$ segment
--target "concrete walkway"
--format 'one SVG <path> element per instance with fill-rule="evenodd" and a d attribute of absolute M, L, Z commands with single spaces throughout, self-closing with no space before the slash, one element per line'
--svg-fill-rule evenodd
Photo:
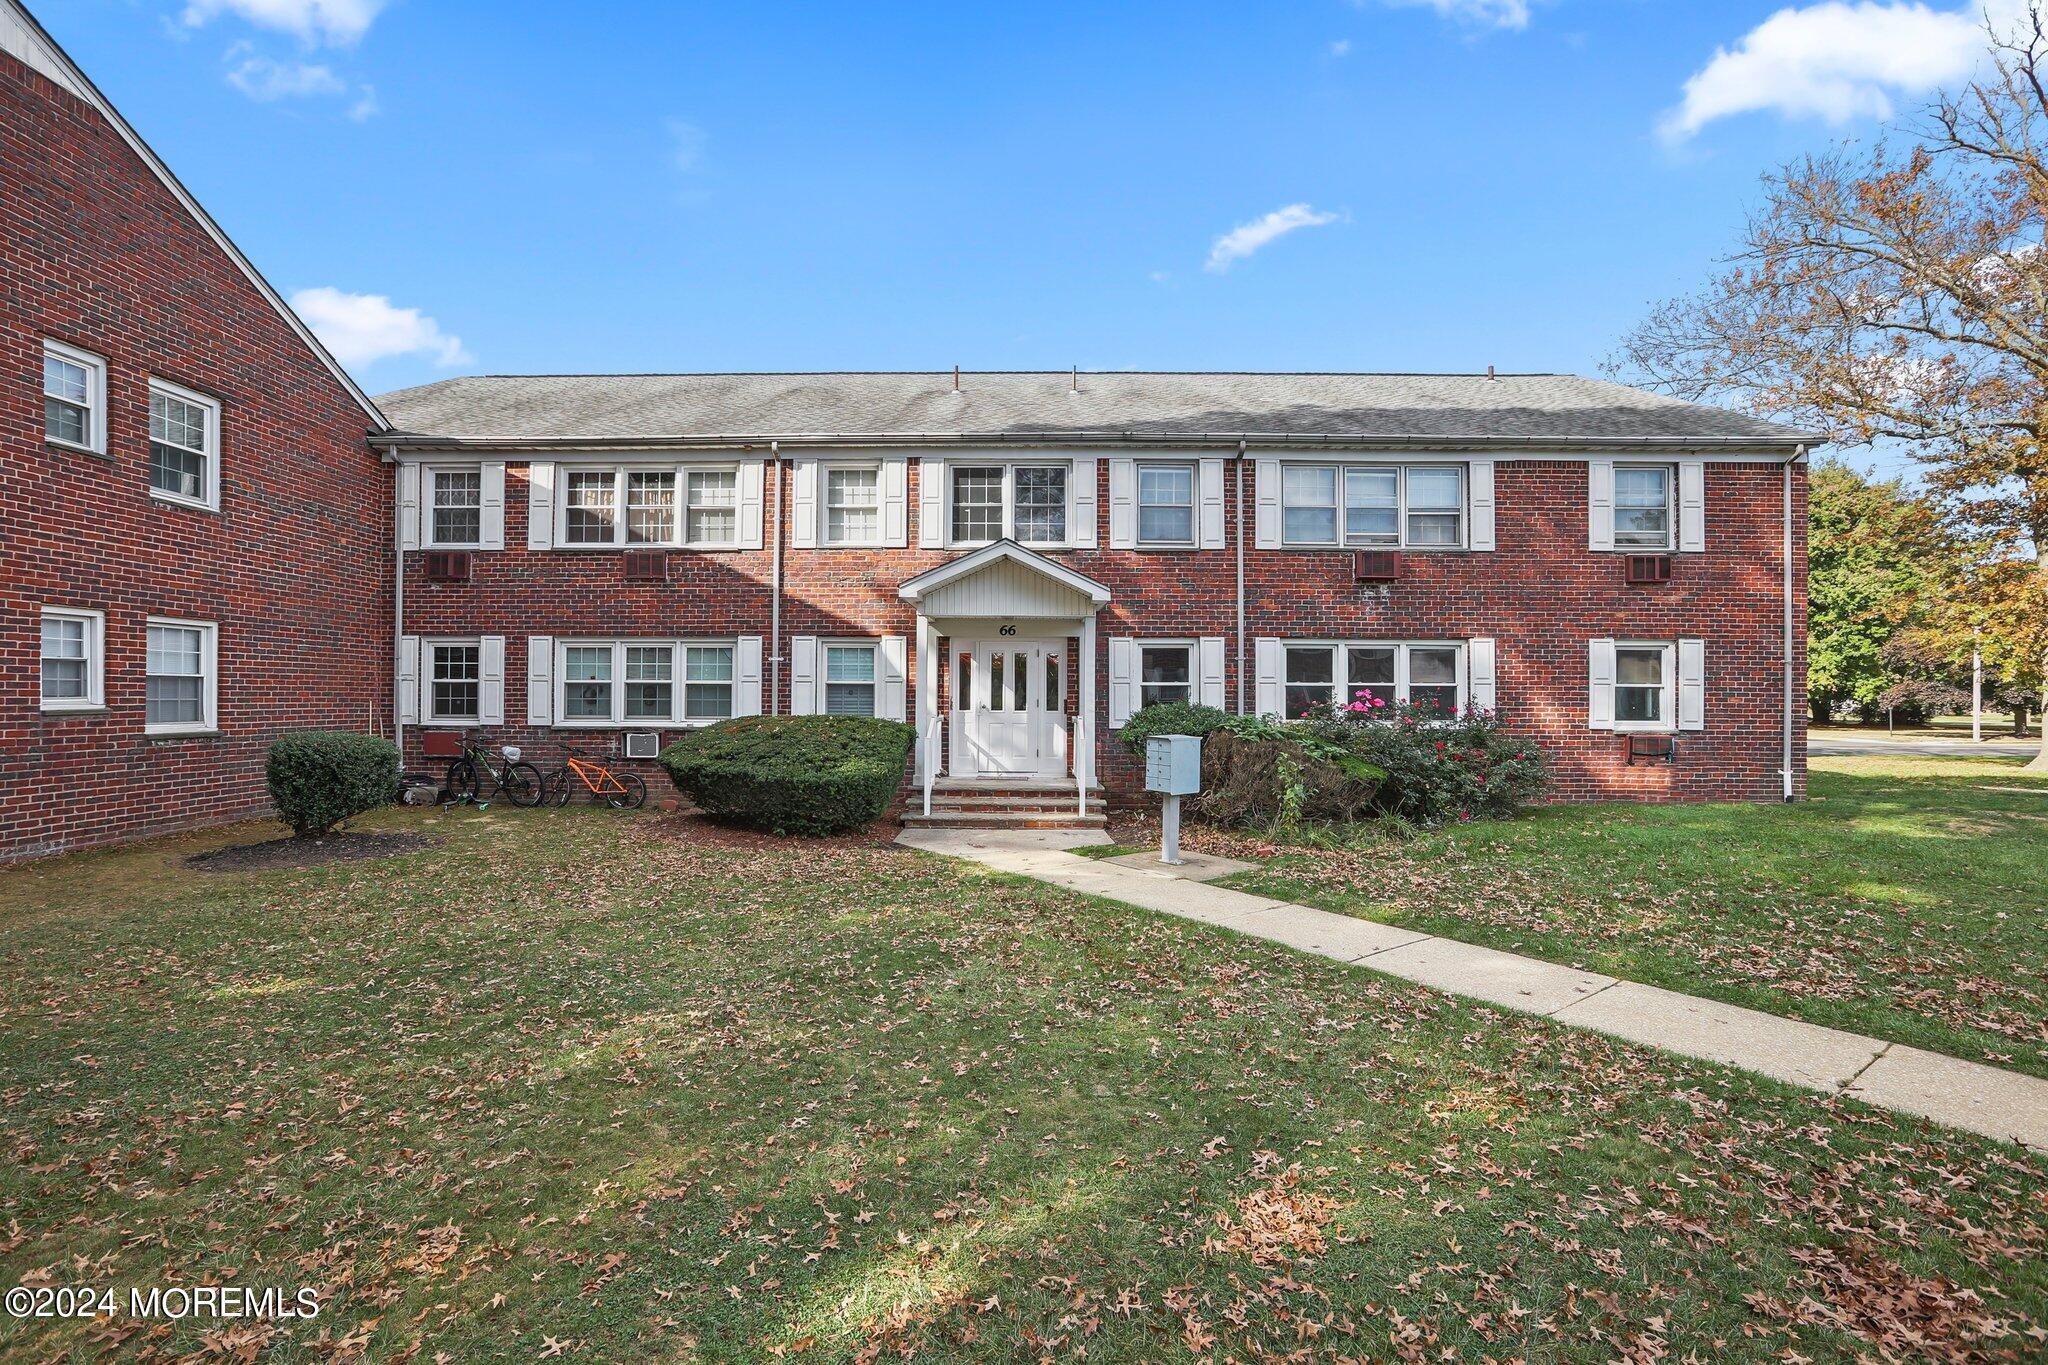
<path fill-rule="evenodd" d="M 1839 1094 L 1990 1137 L 2048 1150 L 2048 1081 L 1897 1044 L 1372 921 L 1208 885 L 1199 877 L 1221 875 L 1214 859 L 1190 866 L 1189 877 L 1154 863 L 1150 867 L 1079 857 L 1067 849 L 1108 840 L 1098 832 L 930 830 L 905 831 L 899 842 L 1091 895 L 1210 924 L 1464 996 L 1705 1060 L 1735 1066 L 1816 1091 Z"/>

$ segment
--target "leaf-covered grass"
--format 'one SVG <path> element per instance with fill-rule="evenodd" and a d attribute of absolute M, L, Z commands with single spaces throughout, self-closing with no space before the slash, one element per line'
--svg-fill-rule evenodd
<path fill-rule="evenodd" d="M 1660 1358 L 1848 1360 L 1878 1349 L 1986 1360 L 2039 1358 L 2048 1290 L 2048 1167 L 2037 1155 L 1448 997 L 1254 941 L 858 839 L 808 845 L 716 835 L 677 817 L 496 809 L 447 817 L 390 810 L 365 825 L 436 833 L 439 847 L 380 863 L 229 876 L 186 869 L 184 855 L 270 830 L 214 832 L 0 874 L 0 1283 L 318 1285 L 327 1307 L 312 1323 L 0 1323 L 0 1358 L 258 1352 L 266 1360 L 988 1359 Z"/>
<path fill-rule="evenodd" d="M 1540 809 L 1509 823 L 1484 822 L 1337 850 L 1284 848 L 1208 831 L 1192 837 L 1190 846 L 1269 859 L 1225 885 L 1384 921 L 2048 1076 L 2048 780 L 2021 772 L 2021 760 L 1859 757 L 1813 759 L 1809 801 L 1794 805 L 1599 805 Z"/>

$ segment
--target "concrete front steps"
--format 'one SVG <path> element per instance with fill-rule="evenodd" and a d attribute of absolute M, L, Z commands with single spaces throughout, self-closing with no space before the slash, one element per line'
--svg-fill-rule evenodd
<path fill-rule="evenodd" d="M 923 815 L 923 788 L 914 784 L 907 792 L 901 823 L 904 828 L 1100 830 L 1107 826 L 1101 789 L 1091 787 L 1083 814 L 1077 788 L 1072 782 L 941 779 L 934 786 L 931 816 Z"/>

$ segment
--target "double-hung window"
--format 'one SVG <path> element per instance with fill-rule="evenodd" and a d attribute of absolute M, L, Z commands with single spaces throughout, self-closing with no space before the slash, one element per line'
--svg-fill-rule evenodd
<path fill-rule="evenodd" d="M 214 623 L 151 618 L 146 627 L 145 733 L 172 734 L 206 732 L 215 728 L 217 633 Z"/>
<path fill-rule="evenodd" d="M 1067 506 L 1069 467 L 1064 464 L 1016 464 L 1012 465 L 961 465 L 952 467 L 952 539 L 957 543 L 985 543 L 1007 537 L 1026 544 L 1064 544 L 1067 538 Z"/>
<path fill-rule="evenodd" d="M 674 716 L 674 647 L 666 644 L 642 645 L 629 644 L 624 647 L 624 720 L 668 720 Z"/>
<path fill-rule="evenodd" d="M 561 545 L 575 547 L 626 547 L 678 545 L 731 545 L 736 539 L 736 474 L 732 471 L 691 471 L 681 478 L 673 467 L 663 469 L 567 466 L 561 480 Z"/>
<path fill-rule="evenodd" d="M 1659 465 L 1645 466 L 1617 465 L 1614 470 L 1613 543 L 1617 549 L 1646 550 L 1668 550 L 1672 544 L 1674 467 Z"/>
<path fill-rule="evenodd" d="M 207 508 L 217 506 L 219 427 L 220 406 L 215 400 L 160 380 L 149 381 L 150 478 L 152 494 L 160 498 Z"/>
<path fill-rule="evenodd" d="M 1191 546 L 1195 540 L 1195 493 L 1196 473 L 1194 464 L 1167 464 L 1146 462 L 1138 464 L 1136 473 L 1137 539 L 1142 546 Z"/>
<path fill-rule="evenodd" d="M 880 469 L 872 467 L 827 467 L 824 472 L 824 544 L 833 546 L 870 545 L 880 542 Z"/>
<path fill-rule="evenodd" d="M 1287 645 L 1285 649 L 1284 712 L 1291 719 L 1323 706 L 1361 704 L 1371 707 L 1406 702 L 1424 711 L 1453 716 L 1463 707 L 1466 687 L 1463 646 L 1453 643 L 1362 642 L 1352 643 Z"/>
<path fill-rule="evenodd" d="M 480 543 L 481 530 L 482 473 L 479 468 L 462 469 L 433 469 L 428 472 L 430 508 L 429 540 L 431 545 L 445 547 L 471 547 Z"/>
<path fill-rule="evenodd" d="M 694 546 L 715 547 L 736 545 L 738 538 L 738 473 L 733 470 L 691 470 L 687 476 L 687 543 Z"/>
<path fill-rule="evenodd" d="M 1141 645 L 1139 649 L 1139 704 L 1141 708 L 1160 704 L 1193 702 L 1193 646 L 1184 644 Z"/>
<path fill-rule="evenodd" d="M 427 720 L 432 723 L 475 722 L 480 716 L 481 650 L 476 641 L 435 641 L 428 644 L 428 677 Z"/>
<path fill-rule="evenodd" d="M 105 411 L 106 363 L 102 357 L 53 341 L 43 342 L 43 380 L 45 439 L 100 454 L 106 451 Z"/>
<path fill-rule="evenodd" d="M 564 544 L 608 546 L 619 543 L 623 529 L 617 516 L 618 486 L 623 474 L 620 470 L 571 468 L 567 471 L 563 488 L 564 525 Z"/>
<path fill-rule="evenodd" d="M 47 608 L 41 612 L 40 679 L 40 705 L 43 712 L 96 709 L 103 704 L 104 646 L 104 617 L 99 611 Z"/>
<path fill-rule="evenodd" d="M 663 545 L 673 543 L 676 529 L 677 476 L 674 471 L 627 470 L 625 474 L 625 544 L 630 545 Z"/>
<path fill-rule="evenodd" d="M 872 716 L 876 714 L 877 670 L 877 648 L 872 644 L 826 644 L 824 648 L 824 710 L 827 715 Z"/>
<path fill-rule="evenodd" d="M 683 720 L 688 721 L 715 721 L 731 717 L 734 712 L 734 648 L 730 645 L 690 645 L 685 648 L 685 670 Z"/>
<path fill-rule="evenodd" d="M 561 724 L 572 726 L 659 726 L 724 719 L 733 715 L 733 646 L 650 640 L 567 640 L 558 644 L 558 713 Z"/>
<path fill-rule="evenodd" d="M 1281 484 L 1283 542 L 1288 545 L 1315 546 L 1459 548 L 1465 540 L 1465 468 L 1455 464 L 1345 466 L 1296 464 L 1283 466 Z"/>
<path fill-rule="evenodd" d="M 1673 718 L 1673 684 L 1672 647 L 1660 644 L 1622 644 L 1615 647 L 1615 661 L 1613 711 L 1616 728 L 1671 729 Z"/>

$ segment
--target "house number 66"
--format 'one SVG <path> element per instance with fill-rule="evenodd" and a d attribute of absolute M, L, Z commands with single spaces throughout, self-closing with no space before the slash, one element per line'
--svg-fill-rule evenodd
<path fill-rule="evenodd" d="M 1003 636 L 1015 636 L 1018 628 L 1014 625 L 1004 625 L 999 627 L 999 634 Z"/>

